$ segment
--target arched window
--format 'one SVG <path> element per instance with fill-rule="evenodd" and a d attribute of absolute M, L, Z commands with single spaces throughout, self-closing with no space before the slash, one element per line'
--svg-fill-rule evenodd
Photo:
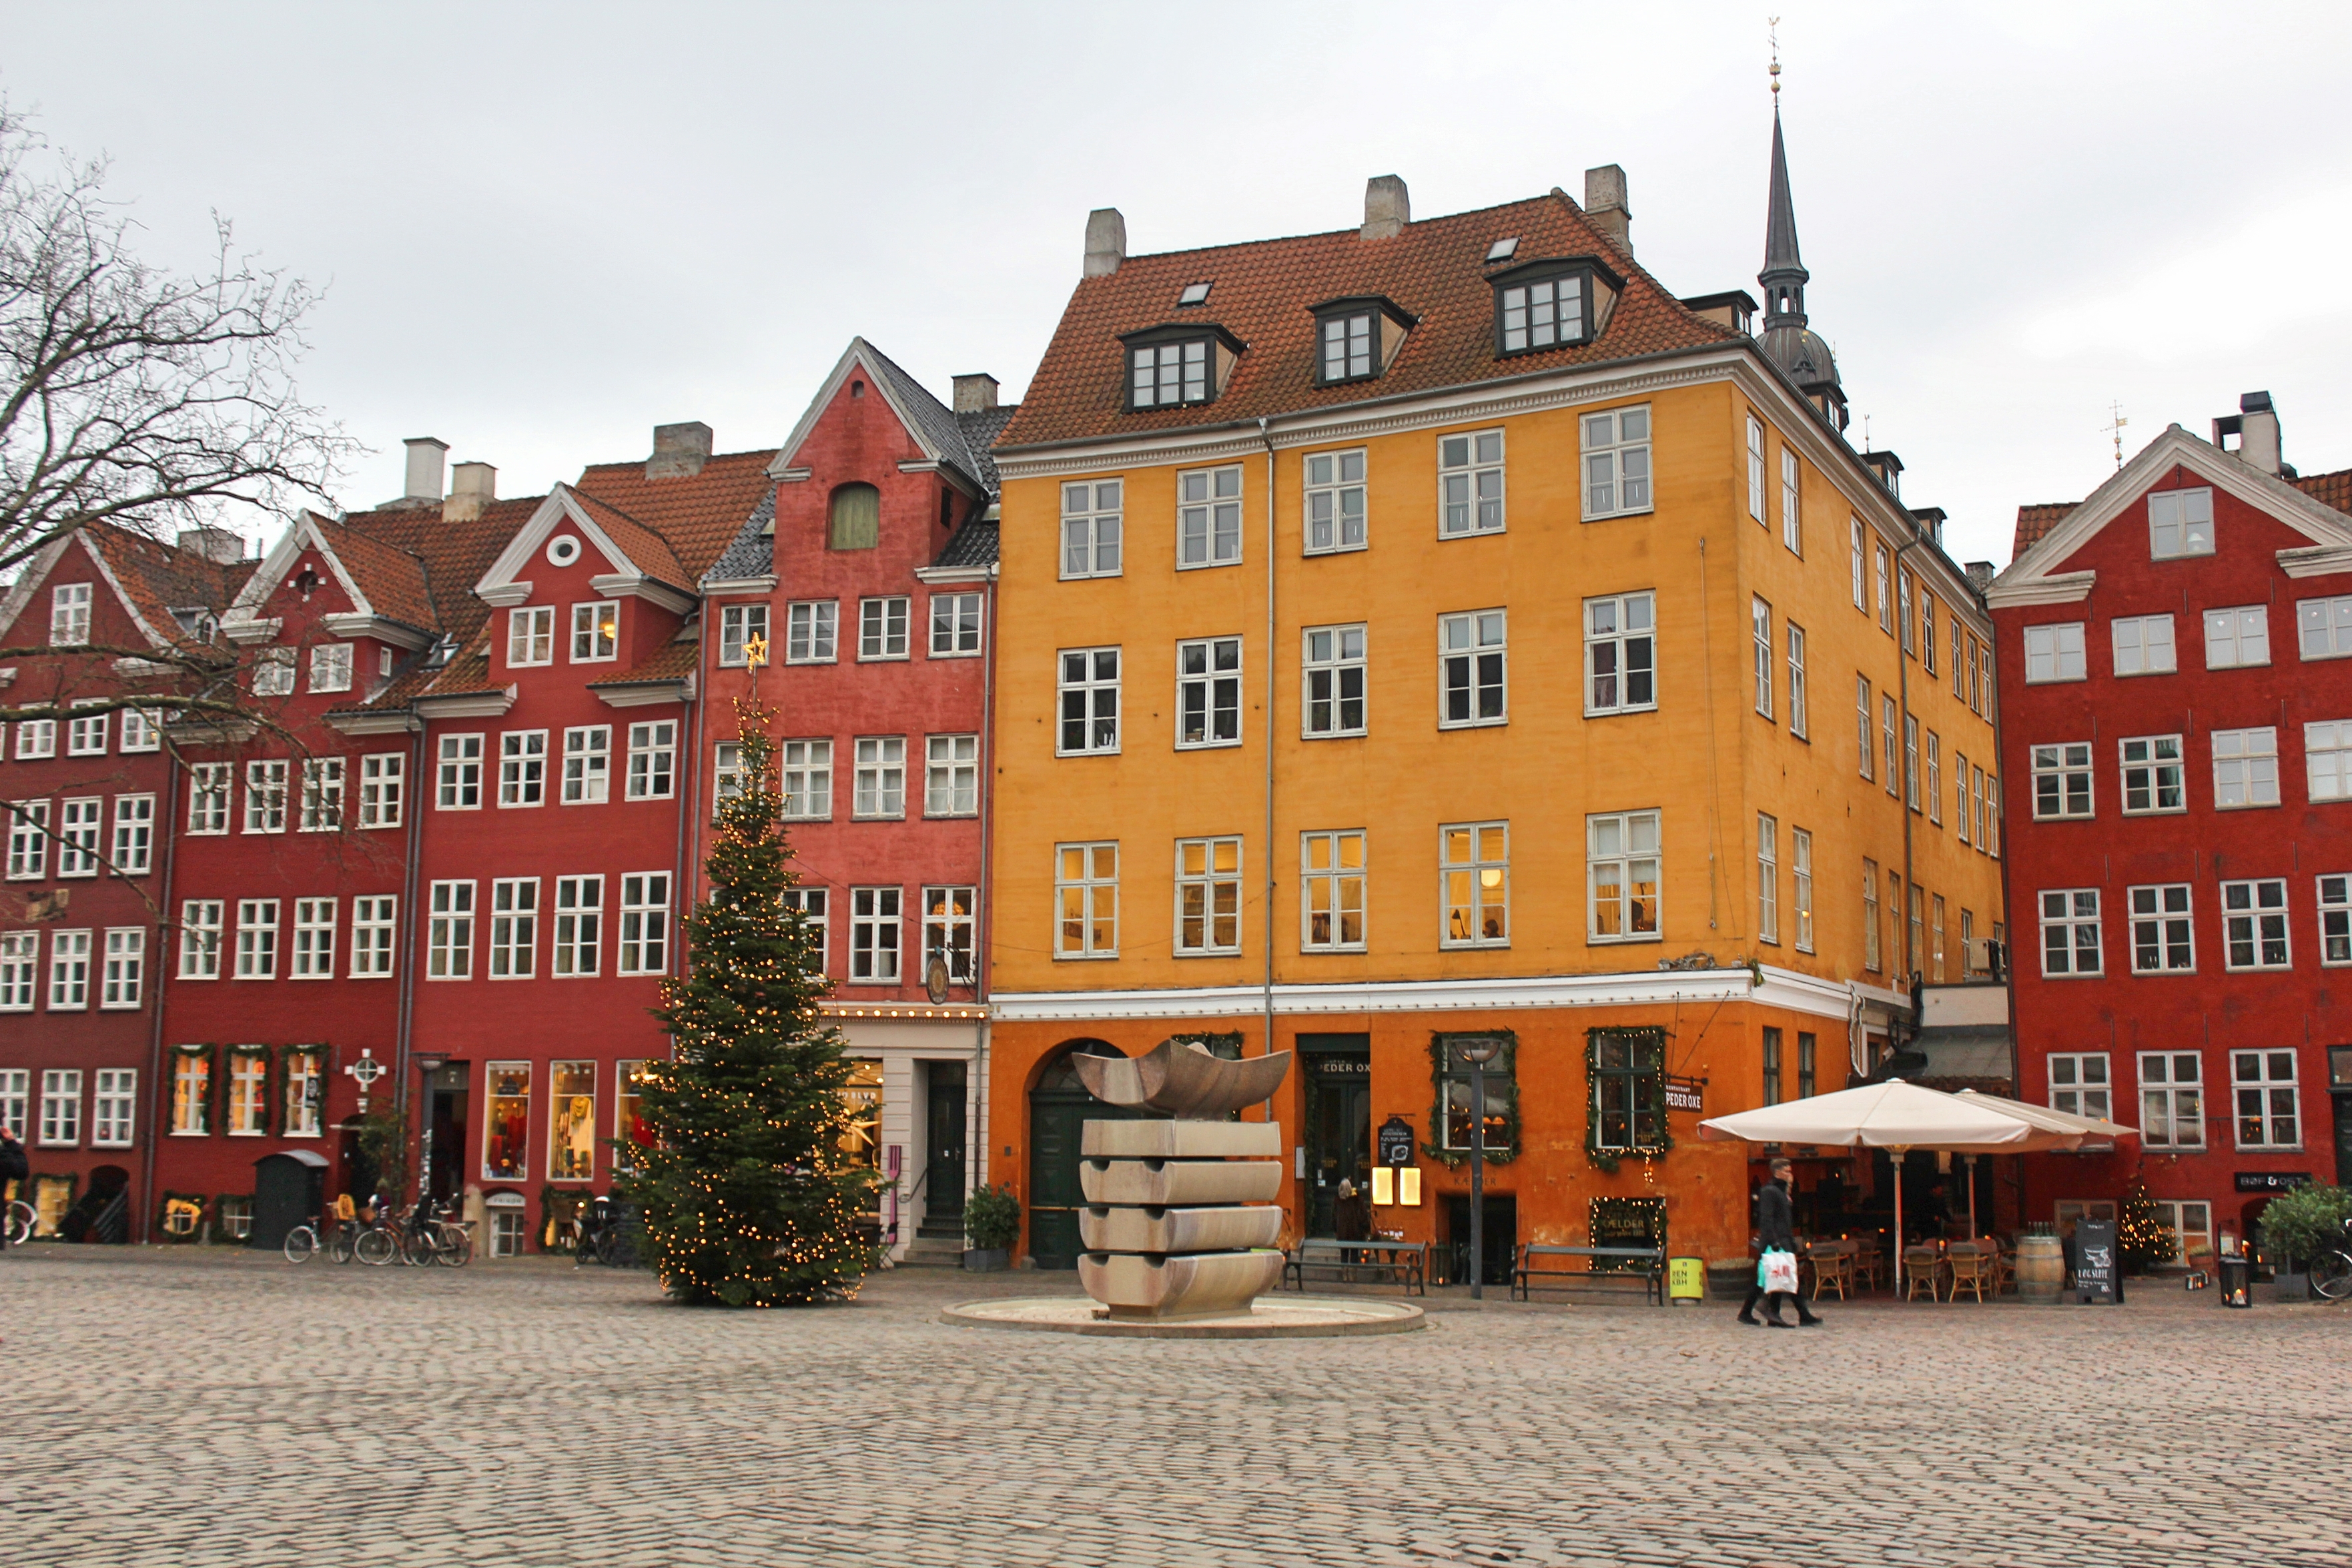
<path fill-rule="evenodd" d="M 837 550 L 876 548 L 878 543 L 879 520 L 879 492 L 874 485 L 850 482 L 836 489 L 831 496 L 829 547 Z"/>

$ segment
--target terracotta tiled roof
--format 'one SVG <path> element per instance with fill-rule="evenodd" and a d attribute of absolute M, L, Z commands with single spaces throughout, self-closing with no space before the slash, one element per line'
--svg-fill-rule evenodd
<path fill-rule="evenodd" d="M 2061 503 L 2031 503 L 2020 505 L 2012 546 L 2012 562 L 2047 534 L 2081 503 L 2077 502 Z"/>
<path fill-rule="evenodd" d="M 2323 504 L 2338 510 L 2352 513 L 2352 468 L 2329 473 L 2297 477 L 2288 482 Z"/>
<path fill-rule="evenodd" d="M 699 665 L 699 644 L 695 639 L 688 638 L 666 644 L 627 672 L 588 683 L 592 689 L 681 679 L 695 672 Z"/>
<path fill-rule="evenodd" d="M 667 539 L 615 507 L 585 491 L 574 491 L 579 503 L 644 574 L 681 588 L 690 588 L 697 579 L 688 574 Z"/>
<path fill-rule="evenodd" d="M 134 530 L 110 523 L 94 523 L 81 530 L 84 538 L 101 556 L 141 616 L 161 636 L 174 640 L 186 635 L 170 612 L 175 608 L 202 608 L 217 613 L 225 609 L 258 563 L 245 561 L 224 564 L 212 561 L 194 551 L 163 543 Z"/>
<path fill-rule="evenodd" d="M 377 615 L 422 629 L 437 629 L 437 617 L 428 589 L 425 564 L 420 556 L 342 523 L 314 516 L 314 526 L 354 581 Z"/>
<path fill-rule="evenodd" d="M 1095 437 L 1237 422 L 1268 415 L 1353 403 L 1684 348 L 1748 340 L 1692 312 L 1590 225 L 1577 205 L 1557 190 L 1548 195 L 1482 210 L 1414 221 L 1395 237 L 1367 241 L 1350 230 L 1125 258 L 1115 274 L 1081 280 L 1017 412 L 995 441 L 996 450 Z M 1627 281 L 1600 338 L 1586 345 L 1498 358 L 1495 351 L 1493 291 L 1485 258 L 1495 240 L 1518 238 L 1509 267 L 1550 258 L 1596 256 Z M 1222 395 L 1207 405 L 1125 413 L 1126 360 L 1120 334 L 1177 321 L 1217 324 L 1246 344 Z M 1373 380 L 1324 387 L 1314 384 L 1316 321 L 1308 307 L 1332 298 L 1384 295 L 1418 318 L 1392 365 Z M 1205 305 L 1179 310 L 1177 299 L 1187 284 L 1212 284 Z"/>
<path fill-rule="evenodd" d="M 446 522 L 439 507 L 389 508 L 346 515 L 343 527 L 421 561 L 423 589 L 434 616 L 425 623 L 464 642 L 487 622 L 490 609 L 470 591 L 516 533 L 532 516 L 545 498 L 537 496 L 491 502 L 474 521 Z"/>
<path fill-rule="evenodd" d="M 614 509 L 667 541 L 682 574 L 669 581 L 691 588 L 728 548 L 763 495 L 774 488 L 765 470 L 777 453 L 772 449 L 712 456 L 697 475 L 647 479 L 645 461 L 592 465 L 584 468 L 573 489 Z"/>

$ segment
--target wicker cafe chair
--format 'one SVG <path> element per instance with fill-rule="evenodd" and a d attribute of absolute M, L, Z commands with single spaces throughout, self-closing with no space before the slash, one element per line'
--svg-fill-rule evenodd
<path fill-rule="evenodd" d="M 1885 1256 L 1874 1237 L 1865 1237 L 1853 1241 L 1852 1270 L 1856 1288 L 1874 1291 L 1885 1284 Z"/>
<path fill-rule="evenodd" d="M 1809 1251 L 1808 1259 L 1814 1272 L 1811 1298 L 1817 1302 L 1825 1289 L 1834 1289 L 1842 1301 L 1847 1300 L 1853 1279 L 1855 1244 L 1850 1241 L 1816 1243 Z"/>
<path fill-rule="evenodd" d="M 1933 1247 L 1917 1247 L 1906 1248 L 1903 1255 L 1903 1269 L 1907 1300 L 1916 1300 L 1924 1288 L 1931 1301 L 1942 1300 L 1939 1289 L 1944 1271 L 1944 1258 Z"/>
<path fill-rule="evenodd" d="M 1979 1243 L 1956 1243 L 1949 1249 L 1945 1259 L 1950 1287 L 1947 1300 L 1956 1301 L 1962 1289 L 1969 1289 L 1979 1303 L 1985 1300 L 1984 1288 L 1990 1283 L 1998 1295 L 1998 1254 Z"/>

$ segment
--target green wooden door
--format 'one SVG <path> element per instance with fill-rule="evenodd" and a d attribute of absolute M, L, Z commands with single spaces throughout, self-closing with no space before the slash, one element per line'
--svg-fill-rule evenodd
<path fill-rule="evenodd" d="M 1078 1041 L 1045 1070 L 1030 1097 L 1029 1254 L 1039 1269 L 1073 1269 L 1081 1248 L 1078 1217 L 1084 1200 L 1079 1173 L 1084 1121 L 1121 1118 L 1125 1112 L 1095 1100 L 1079 1081 L 1068 1058 L 1078 1053 L 1110 1056 L 1121 1054 L 1104 1042 Z"/>

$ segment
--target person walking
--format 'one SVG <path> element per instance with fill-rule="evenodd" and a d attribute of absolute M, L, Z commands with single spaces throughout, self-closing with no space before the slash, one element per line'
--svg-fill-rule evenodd
<path fill-rule="evenodd" d="M 5 1251 L 8 1245 L 6 1215 L 9 1192 L 12 1184 L 29 1201 L 29 1192 L 25 1189 L 29 1177 L 29 1161 L 23 1145 L 9 1128 L 0 1122 L 0 1251 Z"/>
<path fill-rule="evenodd" d="M 1793 1171 L 1791 1162 L 1784 1158 L 1772 1160 L 1769 1168 L 1770 1179 L 1758 1190 L 1755 1202 L 1759 1251 L 1780 1250 L 1794 1254 L 1793 1211 L 1789 1188 Z M 1760 1270 L 1738 1317 L 1744 1323 L 1770 1327 L 1815 1326 L 1823 1321 L 1811 1310 L 1799 1292 L 1772 1291 L 1764 1317 L 1760 1321 L 1753 1314 L 1756 1304 L 1766 1296 Z M 1798 1314 L 1797 1325 L 1790 1325 L 1781 1315 L 1780 1302 L 1785 1298 L 1794 1304 Z"/>

